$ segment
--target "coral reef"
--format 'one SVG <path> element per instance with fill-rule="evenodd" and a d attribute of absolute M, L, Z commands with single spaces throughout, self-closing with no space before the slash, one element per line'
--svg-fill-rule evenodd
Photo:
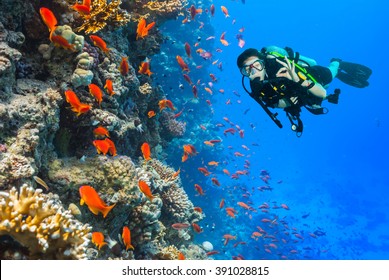
<path fill-rule="evenodd" d="M 20 34 L 18 33 L 12 33 L 6 30 L 0 21 L 0 78 L 1 76 L 0 83 L 0 99 L 4 99 L 12 92 L 12 88 L 15 84 L 15 63 L 21 58 L 22 54 L 18 50 L 11 47 L 8 45 L 12 42 L 10 39 L 15 36 L 10 36 L 10 34 Z M 21 41 L 24 37 L 21 33 L 18 37 L 19 37 Z"/>
<path fill-rule="evenodd" d="M 59 107 L 62 99 L 59 93 L 43 82 L 30 79 L 18 79 L 16 86 L 17 94 L 13 95 L 9 102 L 5 104 L 0 104 L 0 119 L 3 127 L 0 133 L 0 139 L 4 139 L 7 146 L 7 151 L 0 154 L 0 189 L 6 188 L 6 186 L 28 181 L 37 171 L 41 166 L 45 165 L 51 156 L 50 151 L 54 150 L 51 144 L 54 134 L 58 128 L 59 112 Z"/>
<path fill-rule="evenodd" d="M 28 248 L 29 254 L 28 258 L 37 259 L 82 259 L 86 257 L 85 251 L 89 242 L 91 228 L 86 224 L 82 224 L 71 215 L 70 211 L 64 209 L 57 196 L 51 194 L 42 194 L 41 189 L 35 190 L 27 185 L 23 185 L 18 193 L 15 187 L 8 192 L 0 192 L 0 235 L 9 235 L 24 247 Z"/>
<path fill-rule="evenodd" d="M 80 15 L 83 19 L 83 24 L 76 30 L 80 31 L 84 31 L 86 34 L 95 33 L 103 29 L 108 25 L 114 26 L 121 26 L 127 24 L 130 20 L 130 15 L 124 10 L 120 9 L 121 0 L 112 0 L 108 4 L 106 0 L 92 0 L 91 10 L 89 15 Z"/>
<path fill-rule="evenodd" d="M 178 121 L 175 117 L 173 113 L 165 111 L 163 111 L 159 119 L 162 125 L 163 130 L 164 128 L 164 133 L 166 137 L 170 137 L 172 138 L 177 137 L 181 137 L 185 134 L 186 128 L 186 123 L 181 121 Z"/>

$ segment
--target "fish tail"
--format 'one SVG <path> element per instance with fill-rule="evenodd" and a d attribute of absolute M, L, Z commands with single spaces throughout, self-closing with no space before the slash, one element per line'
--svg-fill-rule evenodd
<path fill-rule="evenodd" d="M 105 207 L 103 211 L 102 209 L 103 218 L 105 218 L 111 210 L 116 204 L 116 203 L 110 206 Z"/>
<path fill-rule="evenodd" d="M 126 250 L 130 249 L 133 250 L 134 250 L 134 249 L 133 245 L 129 244 L 126 245 Z"/>

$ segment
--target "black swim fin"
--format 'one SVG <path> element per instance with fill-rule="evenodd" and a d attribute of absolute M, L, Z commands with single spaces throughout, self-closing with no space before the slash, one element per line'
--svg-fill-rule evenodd
<path fill-rule="evenodd" d="M 363 88 L 369 85 L 369 82 L 367 81 L 372 73 L 372 70 L 366 66 L 360 64 L 348 62 L 343 61 L 339 59 L 333 59 L 330 61 L 339 61 L 339 68 L 338 73 L 336 77 L 343 82 L 349 85 L 359 88 Z"/>

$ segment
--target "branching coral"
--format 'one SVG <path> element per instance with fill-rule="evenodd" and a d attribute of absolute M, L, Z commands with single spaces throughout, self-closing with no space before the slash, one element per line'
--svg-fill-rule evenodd
<path fill-rule="evenodd" d="M 84 23 L 76 30 L 80 31 L 84 30 L 86 34 L 95 33 L 102 29 L 108 25 L 117 26 L 121 26 L 127 24 L 130 20 L 130 15 L 125 11 L 120 8 L 121 0 L 112 0 L 108 4 L 106 0 L 93 0 L 92 3 L 91 10 L 89 15 L 81 15 L 84 21 Z"/>
<path fill-rule="evenodd" d="M 87 224 L 83 224 L 77 220 L 71 215 L 70 210 L 65 210 L 62 205 L 57 196 L 50 194 L 42 194 L 40 190 L 36 190 L 23 184 L 19 193 L 14 187 L 9 193 L 5 192 L 0 192 L 0 235 L 10 235 L 23 246 L 28 248 L 31 258 L 56 259 L 81 259 L 86 257 L 85 252 L 86 248 L 89 243 L 89 233 L 91 229 Z"/>
<path fill-rule="evenodd" d="M 177 16 L 179 12 L 181 12 L 188 3 L 188 1 L 186 0 L 170 0 L 168 1 L 149 1 L 142 7 L 146 10 L 149 10 L 155 12 L 159 15 L 163 14 L 165 18 L 166 17 L 175 17 Z"/>

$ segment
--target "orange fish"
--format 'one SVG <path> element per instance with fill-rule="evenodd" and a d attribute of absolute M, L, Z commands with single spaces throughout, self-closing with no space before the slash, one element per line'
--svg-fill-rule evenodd
<path fill-rule="evenodd" d="M 83 114 L 87 112 L 91 109 L 91 106 L 87 104 L 81 103 L 76 107 L 73 107 L 72 110 L 73 112 L 77 113 L 77 117 L 82 114 Z"/>
<path fill-rule="evenodd" d="M 188 158 L 188 153 L 184 152 L 183 156 L 182 157 L 182 162 L 185 162 Z"/>
<path fill-rule="evenodd" d="M 218 166 L 219 162 L 214 161 L 210 161 L 209 163 L 208 161 L 208 165 L 213 166 Z"/>
<path fill-rule="evenodd" d="M 93 134 L 96 136 L 103 136 L 110 137 L 109 132 L 107 129 L 101 126 L 98 127 L 93 130 Z"/>
<path fill-rule="evenodd" d="M 56 47 L 60 47 L 67 50 L 72 50 L 72 51 L 76 50 L 74 48 L 75 45 L 74 44 L 70 44 L 63 36 L 57 35 L 52 35 L 50 36 L 50 40 L 54 45 Z"/>
<path fill-rule="evenodd" d="M 100 211 L 105 219 L 107 215 L 116 204 L 110 205 L 112 206 L 107 206 L 101 198 L 93 187 L 86 185 L 80 187 L 79 191 L 81 199 L 80 201 L 80 205 L 86 204 L 91 212 L 96 215 L 98 215 Z"/>
<path fill-rule="evenodd" d="M 112 80 L 108 79 L 107 79 L 105 84 L 104 89 L 106 89 L 109 95 L 111 96 L 115 94 L 114 90 L 113 89 L 113 84 Z"/>
<path fill-rule="evenodd" d="M 65 97 L 67 102 L 73 107 L 77 107 L 81 103 L 79 99 L 75 93 L 71 90 L 66 90 L 65 93 Z"/>
<path fill-rule="evenodd" d="M 213 93 L 211 89 L 207 87 L 203 88 L 210 94 L 212 95 Z"/>
<path fill-rule="evenodd" d="M 185 45 L 184 45 L 186 53 L 189 58 L 191 58 L 191 49 L 189 43 L 185 42 Z"/>
<path fill-rule="evenodd" d="M 188 85 L 192 85 L 194 83 L 190 80 L 192 79 L 186 74 L 183 74 L 184 79 L 190 84 Z"/>
<path fill-rule="evenodd" d="M 129 66 L 128 62 L 127 57 L 122 57 L 122 59 L 120 63 L 119 70 L 122 76 L 127 76 L 129 72 Z"/>
<path fill-rule="evenodd" d="M 143 38 L 147 36 L 148 35 L 148 31 L 155 25 L 155 22 L 150 23 L 146 25 L 146 20 L 143 18 L 141 18 L 138 24 L 137 29 L 137 35 L 136 40 L 138 40 L 138 38 Z"/>
<path fill-rule="evenodd" d="M 150 74 L 154 74 L 150 71 L 150 68 L 149 59 L 146 58 L 143 62 L 142 61 L 140 67 L 139 65 L 139 69 L 138 73 L 143 74 L 150 76 L 152 75 Z"/>
<path fill-rule="evenodd" d="M 93 84 L 89 84 L 88 86 L 90 94 L 95 97 L 95 98 L 99 105 L 101 105 L 103 93 L 102 91 L 97 85 Z"/>
<path fill-rule="evenodd" d="M 110 148 L 110 144 L 104 139 L 105 140 L 95 140 L 93 141 L 93 145 L 95 146 L 98 153 L 98 154 L 103 153 L 101 154 L 106 155 L 108 152 Z"/>
<path fill-rule="evenodd" d="M 229 176 L 230 176 L 230 172 L 226 169 L 223 169 L 223 173 Z"/>
<path fill-rule="evenodd" d="M 183 145 L 184 152 L 185 152 L 192 156 L 192 155 L 196 155 L 197 153 L 197 152 L 194 146 L 190 144 L 185 144 L 187 145 Z"/>
<path fill-rule="evenodd" d="M 88 17 L 89 19 L 90 9 L 90 4 L 89 6 L 87 5 L 80 4 L 76 4 L 70 7 L 82 15 Z"/>
<path fill-rule="evenodd" d="M 138 183 L 138 185 L 141 191 L 146 197 L 150 199 L 150 201 L 152 201 L 154 197 L 151 192 L 150 188 L 147 183 L 141 180 L 139 180 Z"/>
<path fill-rule="evenodd" d="M 225 201 L 226 200 L 222 199 L 219 204 L 219 207 L 220 209 L 224 207 L 225 203 Z"/>
<path fill-rule="evenodd" d="M 113 156 L 117 156 L 117 152 L 114 142 L 108 138 L 105 138 L 104 141 L 106 141 L 108 143 L 109 147 L 109 153 Z"/>
<path fill-rule="evenodd" d="M 237 204 L 247 210 L 251 209 L 250 208 L 246 203 L 242 202 L 237 202 Z"/>
<path fill-rule="evenodd" d="M 225 33 L 227 32 L 223 32 L 220 38 L 220 42 L 225 46 L 228 46 L 229 44 L 225 39 Z"/>
<path fill-rule="evenodd" d="M 192 226 L 193 230 L 197 233 L 201 233 L 202 231 L 201 227 L 197 224 L 196 223 L 192 223 Z"/>
<path fill-rule="evenodd" d="M 91 106 L 87 104 L 81 103 L 77 96 L 73 91 L 69 90 L 68 89 L 65 93 L 66 100 L 71 106 L 71 110 L 76 113 L 77 113 L 77 117 L 82 114 L 88 112 L 91 108 Z"/>
<path fill-rule="evenodd" d="M 50 33 L 52 33 L 56 27 L 56 26 L 58 23 L 56 18 L 51 10 L 47 8 L 43 7 L 41 8 L 40 9 L 40 14 L 43 21 L 48 28 Z"/>
<path fill-rule="evenodd" d="M 156 115 L 155 111 L 151 110 L 148 112 L 148 118 L 151 118 L 155 116 Z"/>
<path fill-rule="evenodd" d="M 186 259 L 184 254 L 181 252 L 179 252 L 178 255 L 177 259 L 180 260 L 185 260 Z"/>
<path fill-rule="evenodd" d="M 174 172 L 171 178 L 174 179 L 180 174 L 180 168 L 175 172 Z"/>
<path fill-rule="evenodd" d="M 210 8 L 211 17 L 212 16 L 214 16 L 215 11 L 215 7 L 213 3 Z"/>
<path fill-rule="evenodd" d="M 203 212 L 201 207 L 194 207 L 194 209 L 193 207 L 194 211 L 201 213 Z"/>
<path fill-rule="evenodd" d="M 229 13 L 227 8 L 225 6 L 221 6 L 221 9 L 224 14 L 226 18 L 229 17 Z"/>
<path fill-rule="evenodd" d="M 199 167 L 198 170 L 204 174 L 204 176 L 209 176 L 211 174 L 207 169 L 203 167 Z"/>
<path fill-rule="evenodd" d="M 195 9 L 197 8 L 193 5 L 191 5 L 191 7 L 189 9 L 191 17 L 191 20 L 195 20 L 194 19 L 197 14 L 201 14 L 202 13 L 202 9 Z"/>
<path fill-rule="evenodd" d="M 172 101 L 171 101 L 167 99 L 164 99 L 160 100 L 158 104 L 159 106 L 160 111 L 165 110 L 163 109 L 169 108 L 174 111 L 175 109 L 176 111 L 176 109 L 173 104 Z"/>
<path fill-rule="evenodd" d="M 88 7 L 91 7 L 91 4 L 92 0 L 83 0 L 82 4 Z"/>
<path fill-rule="evenodd" d="M 151 156 L 150 148 L 149 144 L 146 142 L 142 144 L 141 149 L 143 156 L 146 161 L 151 160 L 150 154 Z"/>
<path fill-rule="evenodd" d="M 200 196 L 204 195 L 204 192 L 201 186 L 197 184 L 193 185 L 195 186 L 195 190 L 200 194 L 198 195 L 202 195 Z"/>
<path fill-rule="evenodd" d="M 104 242 L 104 237 L 103 233 L 99 232 L 92 232 L 92 240 L 91 240 L 93 244 L 95 244 L 97 246 L 99 250 L 105 245 L 108 245 L 106 244 L 108 243 Z"/>
<path fill-rule="evenodd" d="M 125 246 L 126 246 L 126 250 L 130 249 L 133 250 L 135 249 L 131 243 L 131 234 L 130 229 L 126 226 L 123 227 L 122 236 L 122 240 Z"/>
<path fill-rule="evenodd" d="M 215 177 L 211 178 L 212 183 L 217 186 L 220 186 L 221 185 L 219 181 L 218 182 L 217 178 L 213 178 Z"/>
<path fill-rule="evenodd" d="M 89 36 L 95 46 L 96 46 L 102 51 L 107 54 L 109 51 L 110 50 L 107 46 L 106 42 L 100 37 L 96 35 L 91 35 Z"/>
<path fill-rule="evenodd" d="M 204 145 L 205 144 L 212 147 L 213 146 L 215 145 L 209 141 L 204 141 Z"/>
<path fill-rule="evenodd" d="M 182 70 L 182 71 L 186 71 L 189 72 L 189 68 L 187 64 L 186 64 L 181 56 L 177 55 L 176 58 L 177 61 Z"/>

